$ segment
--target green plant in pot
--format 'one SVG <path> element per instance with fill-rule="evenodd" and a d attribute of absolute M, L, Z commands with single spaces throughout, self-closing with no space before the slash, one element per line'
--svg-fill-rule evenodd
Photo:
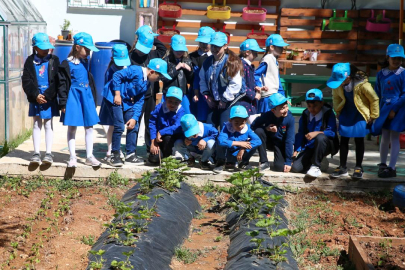
<path fill-rule="evenodd" d="M 65 19 L 64 18 L 64 23 L 60 26 L 61 28 L 61 35 L 62 35 L 64 40 L 67 40 L 68 38 L 69 33 L 70 31 L 68 30 L 71 24 L 69 20 Z"/>
<path fill-rule="evenodd" d="M 287 57 L 288 60 L 301 60 L 300 54 L 298 49 L 296 48 L 297 49 L 293 49 Z"/>

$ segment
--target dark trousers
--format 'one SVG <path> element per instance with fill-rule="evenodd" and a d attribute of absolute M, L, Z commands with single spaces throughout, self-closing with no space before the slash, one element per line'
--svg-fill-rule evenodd
<path fill-rule="evenodd" d="M 206 123 L 211 124 L 216 128 L 220 127 L 220 129 L 221 131 L 225 122 L 228 122 L 230 115 L 230 111 L 232 106 L 238 105 L 238 102 L 235 102 L 237 103 L 225 109 L 209 109 L 207 117 Z"/>
<path fill-rule="evenodd" d="M 354 138 L 356 149 L 355 151 L 356 155 L 356 167 L 362 167 L 362 163 L 363 161 L 365 148 L 364 137 L 356 137 L 358 138 Z M 340 166 L 346 168 L 347 166 L 347 160 L 349 149 L 349 142 L 350 138 L 341 136 L 340 145 Z"/>
<path fill-rule="evenodd" d="M 126 123 L 133 117 L 134 113 L 134 109 L 132 108 L 126 111 L 123 110 L 122 106 L 112 105 L 112 112 L 114 120 L 114 129 L 112 137 L 112 152 L 120 152 L 121 140 L 122 135 L 126 128 Z M 126 154 L 128 155 L 134 153 L 136 150 L 137 140 L 139 128 L 139 122 L 137 122 L 132 130 L 127 129 L 126 134 Z"/>
<path fill-rule="evenodd" d="M 245 152 L 243 156 L 242 157 L 242 162 L 246 164 L 248 164 L 250 159 L 256 151 L 256 149 L 252 149 L 248 152 Z M 237 161 L 237 157 L 233 155 L 230 151 L 227 151 L 226 158 L 226 162 L 232 163 L 236 163 Z"/>
<path fill-rule="evenodd" d="M 145 98 L 144 100 L 144 104 L 142 109 L 142 113 L 139 119 L 142 119 L 142 116 L 144 116 L 145 134 L 145 143 L 147 148 L 147 152 L 149 152 L 150 148 L 150 143 L 151 141 L 150 136 L 149 121 L 151 114 L 151 113 L 154 109 L 156 105 L 156 98 L 154 94 L 153 94 L 150 96 Z"/>
<path fill-rule="evenodd" d="M 313 148 L 307 148 L 303 151 L 299 153 L 299 154 L 293 163 L 291 170 L 296 173 L 302 173 L 308 171 L 311 166 L 312 165 L 320 167 L 323 158 L 332 152 L 332 147 L 333 141 L 323 134 L 319 134 L 315 139 Z"/>
<path fill-rule="evenodd" d="M 175 141 L 180 138 L 180 135 L 179 134 L 176 134 L 172 135 L 168 135 L 162 136 L 162 142 L 158 144 L 160 149 L 160 154 L 161 158 L 163 158 L 171 156 Z M 154 163 L 159 163 L 159 154 L 154 154 L 150 153 L 149 156 L 149 162 Z"/>
<path fill-rule="evenodd" d="M 261 164 L 268 161 L 266 149 L 274 151 L 274 164 L 272 169 L 275 171 L 283 172 L 284 171 L 285 159 L 285 144 L 283 143 L 274 143 L 270 135 L 270 132 L 266 130 L 263 128 L 258 128 L 253 131 L 259 136 L 260 140 L 261 138 L 262 143 L 258 148 L 259 153 L 260 157 L 259 161 Z"/>

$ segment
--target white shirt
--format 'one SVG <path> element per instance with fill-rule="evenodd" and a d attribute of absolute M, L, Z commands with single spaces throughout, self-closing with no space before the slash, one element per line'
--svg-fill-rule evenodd
<path fill-rule="evenodd" d="M 309 121 L 310 119 L 310 123 L 315 116 L 315 120 L 315 121 L 319 121 L 322 117 L 323 116 L 323 112 L 322 109 L 319 113 L 314 116 L 314 114 L 313 116 L 310 112 L 310 118 Z"/>

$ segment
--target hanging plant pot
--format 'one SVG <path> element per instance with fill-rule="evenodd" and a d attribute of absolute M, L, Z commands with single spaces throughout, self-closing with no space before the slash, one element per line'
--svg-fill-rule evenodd
<path fill-rule="evenodd" d="M 255 39 L 258 43 L 258 45 L 264 47 L 266 42 L 266 39 L 270 36 L 264 32 L 264 26 L 262 26 L 262 31 L 260 32 L 254 32 L 253 28 L 250 34 L 249 32 L 247 35 L 248 40 L 249 39 Z"/>
<path fill-rule="evenodd" d="M 326 20 L 324 19 L 322 23 L 322 29 L 323 31 L 327 29 L 331 30 L 350 31 L 352 30 L 353 24 L 353 19 L 347 17 L 347 10 L 345 10 L 345 16 L 343 17 L 336 17 L 336 11 L 334 8 L 333 13 L 333 18 L 332 16 L 329 20 L 329 24 L 327 26 L 326 24 Z"/>
<path fill-rule="evenodd" d="M 266 20 L 267 9 L 261 7 L 261 0 L 259 0 L 259 7 L 250 7 L 250 0 L 248 0 L 248 7 L 243 8 L 242 18 L 246 21 L 257 22 L 261 22 Z"/>
<path fill-rule="evenodd" d="M 173 3 L 166 3 L 166 1 L 164 0 L 164 2 L 163 3 L 159 5 L 158 14 L 160 17 L 169 18 L 178 18 L 182 16 L 182 11 L 181 6 L 177 4 L 177 0 Z"/>
<path fill-rule="evenodd" d="M 231 15 L 231 7 L 227 6 L 226 5 L 226 0 L 224 0 L 223 4 L 222 6 L 216 5 L 215 4 L 215 0 L 213 0 L 213 1 L 212 5 L 208 6 L 207 9 L 207 16 L 209 19 L 220 20 L 226 20 L 230 19 Z"/>
<path fill-rule="evenodd" d="M 173 24 L 173 28 L 172 29 L 168 28 L 165 28 L 164 26 L 157 31 L 159 35 L 157 38 L 162 42 L 165 43 L 171 43 L 171 37 L 177 34 L 180 34 L 180 31 L 175 29 L 175 24 Z"/>
<path fill-rule="evenodd" d="M 385 10 L 383 10 L 383 14 L 381 16 L 381 14 L 376 17 L 374 17 L 374 10 L 372 10 L 371 16 L 368 20 L 367 18 L 366 29 L 366 30 L 372 32 L 389 32 L 391 27 L 391 20 L 387 18 L 385 18 Z"/>

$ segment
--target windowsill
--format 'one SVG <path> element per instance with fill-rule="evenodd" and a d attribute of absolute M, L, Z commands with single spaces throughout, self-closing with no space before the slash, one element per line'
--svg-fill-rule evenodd
<path fill-rule="evenodd" d="M 126 5 L 121 5 L 117 4 L 117 5 L 112 4 L 102 5 L 82 5 L 76 4 L 78 5 L 72 4 L 68 4 L 68 8 L 77 8 L 94 9 L 103 9 L 103 10 L 107 9 L 111 10 L 124 10 L 131 9 L 131 7 Z"/>

